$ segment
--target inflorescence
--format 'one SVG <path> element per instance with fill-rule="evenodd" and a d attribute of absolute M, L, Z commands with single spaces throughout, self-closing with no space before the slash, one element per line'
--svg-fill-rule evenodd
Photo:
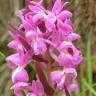
<path fill-rule="evenodd" d="M 11 55 L 6 58 L 7 63 L 9 68 L 12 69 L 12 80 L 13 84 L 11 88 L 16 96 L 25 96 L 23 91 L 27 91 L 26 96 L 56 96 L 57 92 L 64 91 L 64 96 L 69 96 L 68 94 L 73 91 L 78 87 L 74 82 L 77 76 L 77 72 L 76 69 L 80 63 L 83 59 L 83 58 L 80 51 L 74 46 L 73 41 L 80 38 L 80 36 L 74 32 L 71 20 L 72 14 L 71 12 L 67 10 L 67 6 L 68 2 L 63 3 L 61 0 L 56 0 L 53 6 L 46 8 L 43 5 L 43 0 L 41 0 L 38 2 L 31 1 L 29 0 L 25 9 L 20 10 L 17 16 L 20 20 L 21 22 L 19 26 L 17 27 L 14 25 L 10 24 L 11 27 L 10 34 L 13 39 L 8 45 L 9 48 L 14 48 L 16 51 L 16 53 Z M 29 82 L 30 76 L 28 75 L 27 68 L 30 64 L 35 67 L 36 75 L 36 79 L 31 82 L 33 83 Z"/>

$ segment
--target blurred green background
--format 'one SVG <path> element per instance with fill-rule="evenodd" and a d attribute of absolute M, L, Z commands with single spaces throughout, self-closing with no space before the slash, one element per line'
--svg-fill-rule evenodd
<path fill-rule="evenodd" d="M 96 0 L 73 0 L 73 1 L 70 7 L 69 8 L 73 13 L 73 17 L 72 19 L 75 31 L 81 35 L 81 39 L 74 42 L 78 48 L 82 51 L 84 58 L 84 60 L 77 70 L 78 70 L 78 77 L 76 81 L 78 83 L 79 87 L 79 89 L 74 93 L 70 95 L 75 96 L 96 96 Z M 24 0 L 0 0 L 0 96 L 13 96 L 10 90 L 11 82 L 11 70 L 8 69 L 6 65 L 5 58 L 5 57 L 14 52 L 11 51 L 12 49 L 7 48 L 7 43 L 12 40 L 8 34 L 8 22 L 17 22 L 16 13 L 17 15 L 18 10 L 24 7 Z"/>

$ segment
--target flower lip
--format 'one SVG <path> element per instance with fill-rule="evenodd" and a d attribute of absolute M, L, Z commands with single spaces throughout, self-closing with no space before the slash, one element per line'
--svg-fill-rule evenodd
<path fill-rule="evenodd" d="M 13 71 L 12 78 L 13 83 L 22 82 L 28 82 L 29 78 L 27 71 L 21 67 L 18 67 Z"/>
<path fill-rule="evenodd" d="M 14 84 L 10 89 L 26 89 L 24 88 L 28 89 L 26 88 L 31 84 L 23 82 L 22 82 L 18 82 Z"/>

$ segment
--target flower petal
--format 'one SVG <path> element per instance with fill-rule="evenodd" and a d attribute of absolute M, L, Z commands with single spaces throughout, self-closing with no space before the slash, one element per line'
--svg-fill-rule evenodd
<path fill-rule="evenodd" d="M 28 82 L 29 78 L 28 74 L 26 70 L 19 67 L 17 67 L 16 70 L 13 71 L 12 75 L 12 79 L 13 83 L 22 82 Z"/>
<path fill-rule="evenodd" d="M 72 13 L 69 11 L 65 10 L 61 12 L 57 17 L 58 19 L 63 20 L 67 19 L 72 17 Z"/>
<path fill-rule="evenodd" d="M 19 44 L 19 42 L 15 40 L 14 40 L 12 41 L 8 44 L 9 49 L 10 48 L 17 48 L 17 47 Z"/>
<path fill-rule="evenodd" d="M 12 55 L 11 55 L 6 58 L 7 63 L 9 68 L 13 69 L 17 67 L 15 66 L 19 66 L 17 65 L 21 64 L 20 57 L 19 59 L 19 54 L 17 53 Z"/>
<path fill-rule="evenodd" d="M 70 93 L 71 92 L 72 92 L 76 90 L 77 88 L 78 90 L 78 85 L 73 83 L 68 86 L 67 87 Z"/>
<path fill-rule="evenodd" d="M 28 93 L 27 96 L 38 96 L 36 94 L 32 93 Z"/>
<path fill-rule="evenodd" d="M 16 90 L 20 90 L 27 89 L 29 87 L 29 83 L 22 82 L 18 82 L 14 84 L 10 89 Z"/>
<path fill-rule="evenodd" d="M 61 0 L 56 0 L 54 5 L 52 9 L 53 14 L 54 13 L 58 13 L 57 14 L 61 11 L 62 7 L 62 3 Z"/>
<path fill-rule="evenodd" d="M 41 84 L 40 80 L 35 80 L 37 81 L 33 81 L 32 84 L 32 92 L 37 95 L 40 96 L 42 96 L 44 93 L 44 89 L 42 83 Z M 38 91 L 37 92 L 37 90 L 38 90 Z"/>
<path fill-rule="evenodd" d="M 73 32 L 73 30 L 72 26 L 67 23 L 67 21 L 63 22 L 62 21 L 58 21 L 58 26 L 59 32 L 61 32 L 62 37 L 63 35 L 62 39 L 65 35 L 66 36 Z"/>
<path fill-rule="evenodd" d="M 76 69 L 72 68 L 66 68 L 65 67 L 64 72 L 67 76 L 66 77 L 68 77 L 68 76 L 74 78 L 78 77 L 77 76 L 77 74 Z"/>
<path fill-rule="evenodd" d="M 45 25 L 48 31 L 50 32 L 55 31 L 55 27 L 56 17 L 55 18 L 54 14 L 49 14 L 47 18 L 45 20 Z"/>
<path fill-rule="evenodd" d="M 70 41 L 73 41 L 80 38 L 80 35 L 79 35 L 75 33 L 73 33 L 69 34 L 66 38 Z"/>
<path fill-rule="evenodd" d="M 58 83 L 58 81 L 59 83 L 62 77 L 62 73 L 63 75 L 62 71 L 53 71 L 52 73 L 51 71 L 50 77 L 51 75 L 51 80 L 53 83 L 54 84 Z"/>
<path fill-rule="evenodd" d="M 37 13 L 39 14 L 34 15 L 32 19 L 34 24 L 37 25 L 44 19 L 43 14 L 42 12 Z"/>
<path fill-rule="evenodd" d="M 64 66 L 65 68 L 68 67 L 72 67 L 73 63 L 72 62 L 72 58 L 68 56 L 64 55 L 60 55 L 59 54 L 58 59 L 59 66 Z"/>

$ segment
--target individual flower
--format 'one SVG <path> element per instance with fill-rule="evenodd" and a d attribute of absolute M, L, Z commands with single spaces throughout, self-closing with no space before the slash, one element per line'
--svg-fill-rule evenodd
<path fill-rule="evenodd" d="M 83 59 L 83 58 L 80 51 L 76 48 L 75 47 L 71 42 L 67 42 L 65 41 L 63 42 L 62 42 L 60 46 L 59 45 L 58 49 L 60 53 L 58 56 L 58 62 L 60 66 L 63 66 L 67 68 L 68 67 L 73 67 L 71 68 L 77 67 L 78 63 L 79 65 L 80 63 Z"/>
<path fill-rule="evenodd" d="M 52 71 L 50 77 L 51 75 L 51 82 L 52 80 L 53 84 L 56 84 L 56 87 L 60 90 L 62 90 L 64 87 L 64 85 L 67 87 L 70 92 L 73 91 L 72 88 L 75 87 L 75 84 L 73 84 L 73 80 L 76 79 L 77 75 L 77 73 L 75 69 L 71 68 L 65 68 L 62 70 Z M 73 85 L 74 85 L 74 86 L 73 87 Z"/>
<path fill-rule="evenodd" d="M 14 69 L 19 66 L 20 67 L 25 68 L 28 64 L 29 63 L 31 62 L 32 56 L 30 53 L 21 53 L 23 54 L 19 53 L 14 53 L 16 54 L 13 54 L 9 56 L 6 58 L 7 64 L 9 68 Z"/>
<path fill-rule="evenodd" d="M 20 61 L 19 54 L 17 53 L 12 55 L 11 55 L 6 58 L 7 64 L 9 68 L 14 69 L 18 66 L 19 66 L 20 63 L 21 65 L 21 59 Z"/>
<path fill-rule="evenodd" d="M 45 53 L 47 49 L 45 42 L 43 40 L 43 35 L 41 31 L 40 31 L 38 27 L 37 28 L 35 31 L 29 31 L 26 33 L 26 37 L 33 49 L 35 55 L 41 55 Z"/>
<path fill-rule="evenodd" d="M 33 80 L 31 88 L 32 88 L 32 92 L 30 94 L 29 92 L 27 96 L 43 96 L 44 94 L 44 89 L 42 83 L 41 84 L 40 80 L 36 80 L 36 81 Z"/>
<path fill-rule="evenodd" d="M 29 82 L 28 84 L 29 78 L 27 71 L 23 68 L 22 67 L 18 67 L 13 71 L 12 76 L 12 80 L 13 84 L 11 88 L 13 91 L 14 89 L 14 94 L 17 96 L 23 96 L 25 95 L 21 92 L 23 91 L 24 91 L 24 90 L 29 88 Z"/>
<path fill-rule="evenodd" d="M 70 34 L 75 34 L 73 33 L 73 29 L 71 25 L 67 23 L 69 22 L 66 22 L 69 20 L 67 19 L 63 22 L 60 20 L 57 21 L 57 27 L 56 31 L 52 34 L 52 42 L 56 44 L 58 46 L 64 41 L 71 41 L 76 40 L 72 38 L 75 38 L 77 39 L 80 37 L 78 35 L 75 35 L 74 37 L 72 35 Z M 70 37 L 70 35 L 72 36 L 70 39 L 69 35 Z M 77 36 L 79 37 L 77 37 L 75 36 Z"/>
<path fill-rule="evenodd" d="M 25 82 L 18 82 L 14 84 L 11 88 L 12 91 L 13 89 L 15 96 L 23 96 L 25 95 L 21 92 L 28 89 L 30 89 L 29 86 L 30 88 L 30 84 Z"/>

